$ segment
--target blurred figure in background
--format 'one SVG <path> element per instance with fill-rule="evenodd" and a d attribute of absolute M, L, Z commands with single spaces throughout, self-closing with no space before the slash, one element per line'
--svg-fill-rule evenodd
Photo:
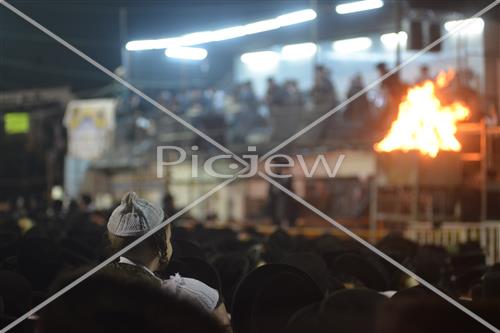
<path fill-rule="evenodd" d="M 267 80 L 267 89 L 265 99 L 266 104 L 270 107 L 283 104 L 283 92 L 282 88 L 278 85 L 273 77 L 269 77 Z"/>
<path fill-rule="evenodd" d="M 346 111 L 346 118 L 358 124 L 363 122 L 369 120 L 371 113 L 371 105 L 366 94 L 362 94 L 347 105 Z M 358 72 L 351 80 L 350 86 L 347 95 L 347 99 L 353 96 L 360 91 L 364 89 L 364 85 L 363 80 L 360 74 Z"/>
<path fill-rule="evenodd" d="M 175 207 L 175 202 L 173 197 L 171 193 L 167 191 L 163 197 L 163 210 L 166 218 L 173 216 L 177 211 L 177 209 Z"/>
<path fill-rule="evenodd" d="M 384 133 L 391 125 L 397 115 L 399 107 L 404 91 L 404 87 L 400 80 L 399 75 L 397 72 L 387 77 L 389 70 L 386 63 L 380 61 L 376 66 L 380 79 L 384 79 L 380 83 L 380 89 L 382 96 L 382 104 L 380 108 L 381 110 L 379 120 L 379 126 Z"/>
<path fill-rule="evenodd" d="M 304 102 L 302 94 L 300 90 L 299 89 L 298 84 L 296 80 L 287 80 L 285 83 L 285 104 L 290 105 L 296 106 L 300 106 L 304 104 Z"/>
<path fill-rule="evenodd" d="M 297 202 L 286 193 L 277 187 L 269 183 L 268 194 L 268 211 L 274 225 L 284 228 L 294 226 L 297 218 Z M 280 177 L 274 177 L 274 180 L 279 183 L 290 192 L 294 192 L 293 183 L 293 178 L 291 174 L 291 170 L 280 167 L 276 167 L 273 172 Z M 288 161 L 284 160 L 280 160 L 276 158 L 275 160 L 276 164 L 281 164 L 285 165 Z"/>
<path fill-rule="evenodd" d="M 239 102 L 246 106 L 247 106 L 248 110 L 254 112 L 256 112 L 257 106 L 257 98 L 253 89 L 253 87 L 251 81 L 247 81 L 240 86 L 238 98 Z"/>
<path fill-rule="evenodd" d="M 481 106 L 479 88 L 479 78 L 477 74 L 470 68 L 465 68 L 457 72 L 458 85 L 456 93 L 465 104 L 470 108 L 471 114 L 468 120 L 476 122 L 481 120 L 485 115 L 480 111 L 482 110 Z"/>
<path fill-rule="evenodd" d="M 384 78 L 380 84 L 381 88 L 386 94 L 390 100 L 390 103 L 399 101 L 401 97 L 403 90 L 403 86 L 401 82 L 399 77 L 399 73 L 396 72 L 389 76 L 385 77 L 389 72 L 389 70 L 386 63 L 381 62 L 376 65 L 376 68 L 380 78 Z"/>
<path fill-rule="evenodd" d="M 426 81 L 431 80 L 433 79 L 430 73 L 430 69 L 429 69 L 428 65 L 424 64 L 420 66 L 419 71 L 419 76 L 416 81 L 415 84 L 420 84 L 425 82 Z"/>
<path fill-rule="evenodd" d="M 213 106 L 214 110 L 218 113 L 223 113 L 224 111 L 226 95 L 223 89 L 216 89 L 214 88 L 213 102 Z"/>
<path fill-rule="evenodd" d="M 311 96 L 315 105 L 325 105 L 329 107 L 333 106 L 337 104 L 337 97 L 336 92 L 334 86 L 329 78 L 330 74 L 328 69 L 321 65 L 317 65 L 315 69 L 314 85 L 311 91 Z"/>

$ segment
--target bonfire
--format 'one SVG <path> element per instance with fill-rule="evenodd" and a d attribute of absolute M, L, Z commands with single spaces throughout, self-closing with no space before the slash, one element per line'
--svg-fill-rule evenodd
<path fill-rule="evenodd" d="M 434 158 L 438 155 L 439 151 L 461 151 L 462 146 L 455 136 L 457 131 L 457 123 L 467 119 L 471 111 L 463 104 L 457 101 L 444 105 L 436 94 L 437 90 L 446 87 L 454 77 L 454 72 L 449 71 L 440 73 L 435 80 L 428 80 L 410 88 L 400 104 L 397 117 L 386 136 L 374 146 L 375 151 L 379 152 L 404 151 L 418 151 L 422 154 Z"/>

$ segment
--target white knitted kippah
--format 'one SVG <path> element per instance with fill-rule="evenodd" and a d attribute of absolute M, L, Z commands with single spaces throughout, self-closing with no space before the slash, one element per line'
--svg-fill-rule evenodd
<path fill-rule="evenodd" d="M 208 311 L 213 311 L 217 306 L 219 299 L 219 292 L 202 282 L 195 279 L 182 277 L 177 273 L 169 278 L 168 280 L 164 280 L 162 284 L 162 289 L 180 298 L 199 306 Z"/>
<path fill-rule="evenodd" d="M 122 199 L 120 205 L 114 210 L 109 219 L 107 226 L 109 232 L 117 236 L 128 237 L 141 236 L 162 223 L 164 218 L 164 213 L 162 209 L 156 205 L 138 197 L 135 192 L 128 192 Z"/>

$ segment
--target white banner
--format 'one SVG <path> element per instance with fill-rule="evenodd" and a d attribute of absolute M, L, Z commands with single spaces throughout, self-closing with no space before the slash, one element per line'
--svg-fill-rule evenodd
<path fill-rule="evenodd" d="M 68 103 L 63 122 L 68 131 L 68 155 L 71 157 L 90 161 L 100 158 L 111 147 L 115 126 L 115 119 L 116 99 L 91 99 L 89 100 L 75 100 Z"/>

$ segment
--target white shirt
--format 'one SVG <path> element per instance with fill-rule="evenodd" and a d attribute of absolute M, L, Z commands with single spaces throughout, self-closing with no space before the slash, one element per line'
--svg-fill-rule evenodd
<path fill-rule="evenodd" d="M 157 279 L 161 284 L 161 288 L 166 292 L 179 298 L 196 304 L 207 310 L 212 311 L 215 309 L 218 303 L 219 297 L 218 291 L 210 287 L 204 283 L 195 279 L 182 277 L 177 273 L 166 280 L 159 279 L 150 269 L 142 265 L 139 265 L 124 257 L 120 257 L 119 263 L 132 265 L 135 266 L 140 267 Z"/>

